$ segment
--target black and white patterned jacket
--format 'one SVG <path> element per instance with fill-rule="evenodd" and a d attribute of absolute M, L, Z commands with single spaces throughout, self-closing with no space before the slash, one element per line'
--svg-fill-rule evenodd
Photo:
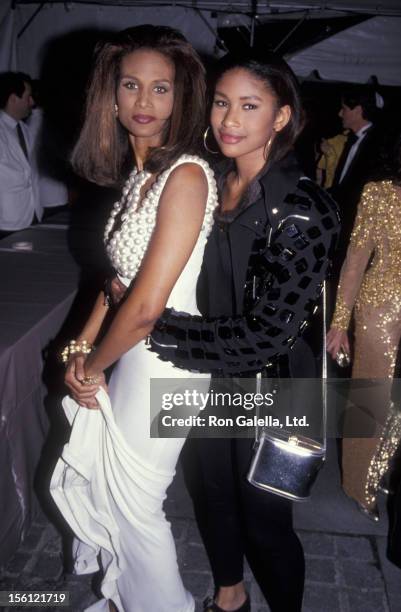
<path fill-rule="evenodd" d="M 212 318 L 193 315 L 178 314 L 167 308 L 150 336 L 150 350 L 158 353 L 161 359 L 172 361 L 177 367 L 211 373 L 221 376 L 259 371 L 278 356 L 287 354 L 308 324 L 308 320 L 317 308 L 316 304 L 331 263 L 339 232 L 339 218 L 336 205 L 324 190 L 303 175 L 290 157 L 272 166 L 259 180 L 259 197 L 237 215 L 228 227 L 232 258 L 233 281 L 236 304 L 241 305 L 238 315 Z"/>

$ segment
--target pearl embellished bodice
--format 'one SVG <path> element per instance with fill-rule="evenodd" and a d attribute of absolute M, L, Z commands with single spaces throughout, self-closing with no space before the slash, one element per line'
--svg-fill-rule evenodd
<path fill-rule="evenodd" d="M 175 368 L 171 362 L 160 360 L 156 354 L 150 351 L 144 338 L 126 351 L 114 366 L 108 388 L 109 398 L 103 390 L 99 391 L 99 410 L 83 410 L 69 397 L 63 405 L 72 426 L 72 434 L 52 478 L 52 492 L 61 511 L 77 536 L 73 567 L 78 574 L 97 570 L 97 559 L 107 557 L 101 590 L 122 610 L 123 604 L 135 595 L 130 611 L 194 610 L 193 600 L 186 591 L 179 575 L 174 542 L 162 510 L 167 488 L 173 479 L 178 458 L 184 442 L 185 429 L 175 438 L 160 437 L 157 401 L 151 401 L 151 389 L 158 389 L 157 380 L 173 381 L 173 389 L 187 389 L 189 379 L 198 379 L 204 390 L 209 387 L 206 375 Z M 121 200 L 114 207 L 105 231 L 106 249 L 122 281 L 128 286 L 138 271 L 156 223 L 158 203 L 166 181 L 173 168 L 184 162 L 198 163 L 204 169 L 209 187 L 204 222 L 192 252 L 169 295 L 167 305 L 175 310 L 198 314 L 196 295 L 197 279 L 201 268 L 207 236 L 212 224 L 212 215 L 217 199 L 213 174 L 206 162 L 199 158 L 185 155 L 159 177 L 140 202 L 141 188 L 150 177 L 149 173 L 134 171 L 125 185 Z M 86 610 L 108 610 L 107 599 L 102 599 Z"/>
<path fill-rule="evenodd" d="M 147 249 L 156 221 L 157 210 L 160 197 L 166 182 L 173 169 L 184 163 L 195 163 L 201 166 L 206 174 L 208 185 L 208 196 L 203 225 L 201 231 L 202 237 L 205 241 L 213 222 L 213 213 L 217 203 L 217 192 L 213 172 L 206 161 L 197 156 L 184 154 L 177 161 L 159 176 L 140 201 L 142 187 L 151 176 L 150 172 L 133 170 L 123 188 L 121 199 L 114 204 L 110 217 L 106 225 L 104 238 L 108 255 L 113 266 L 119 275 L 128 282 L 135 278 Z M 120 215 L 121 225 L 113 234 L 114 224 L 118 215 Z"/>

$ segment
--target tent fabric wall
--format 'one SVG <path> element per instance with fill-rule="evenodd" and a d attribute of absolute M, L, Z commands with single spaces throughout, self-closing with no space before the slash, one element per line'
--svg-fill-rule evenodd
<path fill-rule="evenodd" d="M 204 19 L 210 24 L 211 28 L 215 28 L 215 21 L 207 11 L 202 11 L 203 20 L 197 11 L 188 8 L 172 7 L 142 7 L 102 6 L 90 4 L 73 3 L 45 5 L 18 41 L 17 49 L 18 57 L 18 69 L 26 72 L 36 79 L 39 75 L 46 43 L 74 31 L 87 29 L 110 30 L 117 31 L 124 28 L 145 23 L 151 23 L 155 25 L 167 25 L 180 29 L 200 53 L 213 54 L 215 39 L 213 32 L 206 24 Z M 19 31 L 39 5 L 17 5 L 15 13 Z"/>
<path fill-rule="evenodd" d="M 17 70 L 16 41 L 16 22 L 15 18 L 16 12 L 11 10 L 9 2 L 0 3 L 0 71 Z"/>
<path fill-rule="evenodd" d="M 372 75 L 376 76 L 381 85 L 401 86 L 401 17 L 375 17 L 339 33 L 292 56 L 289 62 L 297 76 L 308 76 L 313 70 L 317 70 L 320 76 L 325 79 L 361 83 L 366 83 Z"/>

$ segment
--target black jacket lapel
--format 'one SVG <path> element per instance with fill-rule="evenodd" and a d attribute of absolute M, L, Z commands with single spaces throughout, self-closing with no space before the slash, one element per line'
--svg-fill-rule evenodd
<path fill-rule="evenodd" d="M 371 143 L 374 139 L 375 133 L 374 126 L 372 125 L 366 130 L 365 135 L 359 145 L 352 159 L 345 175 L 341 184 L 346 182 L 352 177 L 355 172 L 355 169 L 358 168 L 360 161 L 363 157 L 366 151 L 369 150 Z"/>
<path fill-rule="evenodd" d="M 244 285 L 249 262 L 247 256 L 251 251 L 254 240 L 259 236 L 265 235 L 266 231 L 266 218 L 263 203 L 262 198 L 250 206 L 235 219 L 229 226 L 229 232 L 233 272 L 236 307 L 238 312 L 242 312 L 242 303 L 244 291 Z"/>
<path fill-rule="evenodd" d="M 289 155 L 283 160 L 275 164 L 259 180 L 262 189 L 262 193 L 260 198 L 242 211 L 229 225 L 229 231 L 234 282 L 234 287 L 237 311 L 241 313 L 243 308 L 244 286 L 249 263 L 247 255 L 251 252 L 255 238 L 265 236 L 270 225 L 275 231 L 280 220 L 288 214 L 288 206 L 285 202 L 286 195 L 295 191 L 299 179 L 302 175 L 293 155 Z"/>
<path fill-rule="evenodd" d="M 260 180 L 264 197 L 264 202 L 266 209 L 266 213 L 273 230 L 276 230 L 280 219 L 284 218 L 288 213 L 287 206 L 285 202 L 285 198 L 288 193 L 294 193 L 299 180 L 302 175 L 296 163 L 294 155 L 289 155 L 288 157 L 273 166 Z"/>

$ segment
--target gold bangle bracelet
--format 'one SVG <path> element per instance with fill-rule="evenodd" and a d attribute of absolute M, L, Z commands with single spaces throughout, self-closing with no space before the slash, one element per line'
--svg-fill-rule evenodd
<path fill-rule="evenodd" d="M 81 381 L 82 384 L 86 386 L 95 385 L 101 382 L 101 377 L 99 376 L 85 376 Z"/>

